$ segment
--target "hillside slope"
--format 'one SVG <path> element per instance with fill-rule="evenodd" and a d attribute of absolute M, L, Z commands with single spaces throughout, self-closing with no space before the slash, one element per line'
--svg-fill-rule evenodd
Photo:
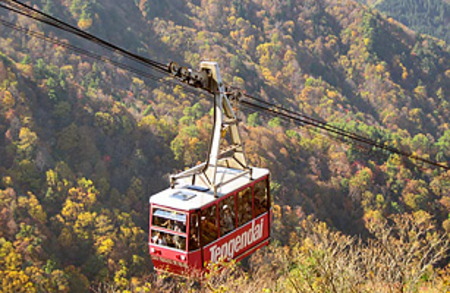
<path fill-rule="evenodd" d="M 171 286 L 155 280 L 147 253 L 148 196 L 168 186 L 168 174 L 204 160 L 212 122 L 210 97 L 184 88 L 169 81 L 161 82 L 76 53 L 64 47 L 0 25 L 0 256 L 0 276 L 7 291 L 28 287 L 40 291 L 81 291 L 111 283 L 111 289 L 124 290 L 152 283 Z M 154 0 L 127 2 L 117 0 L 75 1 L 34 1 L 36 7 L 124 48 L 164 63 L 173 61 L 196 68 L 201 60 L 219 61 L 226 82 L 241 88 L 251 94 L 404 150 L 447 164 L 450 159 L 450 51 L 444 42 L 415 33 L 354 2 L 325 0 L 283 1 L 250 0 L 225 2 L 215 0 L 162 2 Z M 397 227 L 412 225 L 432 231 L 428 242 L 412 237 L 399 239 L 399 247 L 427 249 L 445 238 L 439 236 L 450 231 L 450 171 L 431 168 L 398 156 L 373 150 L 364 145 L 350 144 L 308 128 L 303 128 L 242 108 L 242 130 L 247 154 L 252 165 L 271 168 L 274 200 L 274 238 L 281 247 L 275 245 L 251 262 L 255 273 L 273 271 L 274 265 L 287 266 L 274 276 L 281 284 L 278 290 L 289 287 L 289 278 L 321 282 L 322 276 L 314 274 L 320 259 L 308 264 L 309 257 L 333 253 L 325 246 L 350 242 L 344 234 L 375 238 L 389 230 L 388 223 L 400 222 Z M 437 257 L 401 266 L 412 278 L 384 278 L 387 290 L 401 284 L 408 288 L 424 284 L 439 287 L 449 270 L 441 263 L 446 253 L 436 252 Z M 154 72 L 90 43 L 1 9 L 1 19 L 108 57 L 158 76 Z M 282 248 L 290 252 L 297 263 L 289 263 L 280 258 Z M 312 217 L 326 222 L 329 228 L 313 222 Z M 379 281 L 363 279 L 368 288 Z M 366 249 L 363 244 L 355 241 L 354 249 Z M 369 250 L 375 254 L 381 246 L 373 245 Z M 373 230 L 376 225 L 386 230 Z M 307 266 L 311 271 L 298 271 Z"/>
<path fill-rule="evenodd" d="M 372 7 L 377 9 L 405 25 L 413 30 L 423 34 L 428 34 L 450 43 L 450 2 L 447 0 L 432 0 L 428 1 L 414 0 L 404 0 L 400 1 L 396 0 L 369 1 L 361 0 L 362 3 L 368 4 Z"/>

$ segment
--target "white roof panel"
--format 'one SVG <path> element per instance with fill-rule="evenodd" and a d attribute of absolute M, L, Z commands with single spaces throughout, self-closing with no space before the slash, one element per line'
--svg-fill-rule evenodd
<path fill-rule="evenodd" d="M 207 185 L 198 180 L 194 186 L 192 186 L 192 176 L 182 179 L 178 179 L 178 184 L 173 188 L 169 188 L 151 196 L 149 201 L 150 203 L 186 211 L 198 209 L 216 200 L 213 191 L 209 189 Z M 217 195 L 220 197 L 233 192 L 238 189 L 239 189 L 253 181 L 261 178 L 269 174 L 269 170 L 261 168 L 252 168 L 252 181 L 250 178 L 250 174 L 248 173 L 240 177 L 234 178 L 245 171 L 230 168 L 218 167 L 217 172 L 217 179 L 219 184 L 223 183 L 218 189 Z"/>

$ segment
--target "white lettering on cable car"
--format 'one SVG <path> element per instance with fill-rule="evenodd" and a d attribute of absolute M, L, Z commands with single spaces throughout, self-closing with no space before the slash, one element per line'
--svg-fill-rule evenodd
<path fill-rule="evenodd" d="M 211 261 L 214 262 L 222 258 L 234 258 L 235 253 L 246 248 L 246 247 L 263 237 L 263 229 L 264 219 L 262 218 L 259 224 L 256 224 L 254 219 L 252 222 L 251 228 L 243 233 L 238 235 L 234 238 L 223 244 L 219 246 L 217 245 L 210 247 L 211 257 Z"/>

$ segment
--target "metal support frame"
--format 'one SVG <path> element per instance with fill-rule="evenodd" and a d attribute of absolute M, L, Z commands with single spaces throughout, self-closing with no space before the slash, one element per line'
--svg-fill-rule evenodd
<path fill-rule="evenodd" d="M 194 72 L 191 70 L 183 67 L 179 67 L 172 62 L 169 67 L 172 73 L 176 76 L 180 77 L 184 82 L 198 86 L 206 89 L 214 95 L 214 124 L 206 162 L 178 174 L 171 176 L 171 186 L 174 187 L 177 183 L 177 179 L 187 178 L 192 176 L 192 184 L 195 184 L 199 180 L 213 191 L 216 196 L 219 187 L 237 178 L 250 173 L 251 177 L 251 168 L 248 167 L 241 138 L 239 133 L 238 124 L 238 120 L 233 110 L 229 97 L 234 96 L 236 94 L 227 92 L 221 78 L 219 67 L 216 62 L 201 62 L 200 67 L 200 72 Z M 233 169 L 243 170 L 232 178 L 225 181 L 218 179 L 217 167 L 233 168 Z M 229 134 L 228 146 L 224 147 L 224 141 L 227 134 Z"/>

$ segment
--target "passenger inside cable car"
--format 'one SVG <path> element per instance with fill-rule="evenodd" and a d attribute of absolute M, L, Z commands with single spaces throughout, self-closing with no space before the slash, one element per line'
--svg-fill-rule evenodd
<path fill-rule="evenodd" d="M 186 214 L 167 210 L 158 208 L 154 210 L 153 215 L 153 225 L 156 229 L 152 230 L 152 242 L 156 244 L 175 248 L 185 250 L 186 246 Z"/>

